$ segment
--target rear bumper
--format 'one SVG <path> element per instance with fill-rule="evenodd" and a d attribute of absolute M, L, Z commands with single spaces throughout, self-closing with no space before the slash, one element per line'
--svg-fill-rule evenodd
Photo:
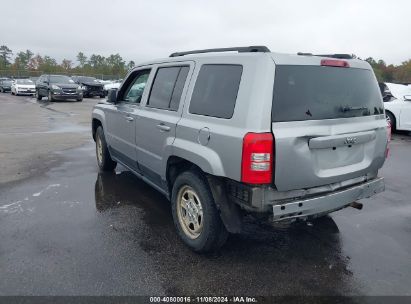
<path fill-rule="evenodd" d="M 304 217 L 329 213 L 346 207 L 357 200 L 370 197 L 385 190 L 384 178 L 376 178 L 376 179 L 339 191 L 313 198 L 303 200 L 299 200 L 279 205 L 275 205 L 272 207 L 273 213 L 273 220 L 276 221 L 300 217 Z"/>
<path fill-rule="evenodd" d="M 343 208 L 360 199 L 367 198 L 385 190 L 384 178 L 372 176 L 364 176 L 330 185 L 314 188 L 280 192 L 271 187 L 250 187 L 244 184 L 238 183 L 229 183 L 228 188 L 228 195 L 232 200 L 240 205 L 245 209 L 252 212 L 260 212 L 272 214 L 272 220 L 277 221 L 301 217 L 315 216 L 332 212 Z"/>

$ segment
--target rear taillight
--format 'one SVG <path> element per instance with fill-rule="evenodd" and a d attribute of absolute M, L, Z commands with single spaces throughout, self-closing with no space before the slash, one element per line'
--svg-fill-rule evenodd
<path fill-rule="evenodd" d="M 242 172 L 241 181 L 245 183 L 254 184 L 270 184 L 272 180 L 274 159 L 273 149 L 274 143 L 274 139 L 272 133 L 247 133 L 243 139 L 242 164 Z"/>
<path fill-rule="evenodd" d="M 324 66 L 341 67 L 347 68 L 350 67 L 348 62 L 343 60 L 329 59 L 322 59 L 321 61 L 321 65 Z"/>
<path fill-rule="evenodd" d="M 388 120 L 387 123 L 387 142 L 388 140 L 387 145 L 386 154 L 386 158 L 388 158 L 389 152 L 389 144 L 391 140 L 392 128 L 391 124 Z"/>

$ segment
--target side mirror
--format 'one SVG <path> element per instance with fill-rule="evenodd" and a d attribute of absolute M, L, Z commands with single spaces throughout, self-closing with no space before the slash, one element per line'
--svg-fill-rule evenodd
<path fill-rule="evenodd" d="M 411 95 L 404 95 L 404 100 L 407 101 L 411 101 Z"/>
<path fill-rule="evenodd" d="M 108 92 L 107 98 L 107 102 L 115 104 L 117 103 L 117 89 L 110 89 Z"/>

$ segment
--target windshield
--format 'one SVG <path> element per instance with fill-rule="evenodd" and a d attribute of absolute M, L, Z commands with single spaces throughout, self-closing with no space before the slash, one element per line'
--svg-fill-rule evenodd
<path fill-rule="evenodd" d="M 9 80 L 6 80 L 2 81 L 2 84 L 5 85 L 11 85 L 12 83 L 13 82 Z"/>
<path fill-rule="evenodd" d="M 78 77 L 78 81 L 81 82 L 87 82 L 89 83 L 94 82 L 98 83 L 98 80 L 96 78 L 92 77 Z"/>
<path fill-rule="evenodd" d="M 27 85 L 34 84 L 32 83 L 34 82 L 29 79 L 17 79 L 16 82 L 18 84 L 29 84 Z"/>
<path fill-rule="evenodd" d="M 372 72 L 364 69 L 314 66 L 278 65 L 276 69 L 273 99 L 272 116 L 272 121 L 276 122 L 291 121 L 314 120 L 368 116 L 383 114 L 384 112 L 381 94 L 376 80 Z"/>
<path fill-rule="evenodd" d="M 394 98 L 395 99 L 402 99 L 404 95 L 410 95 L 411 93 L 411 87 L 406 85 L 390 83 L 385 83 L 385 85 L 386 89 L 384 93 L 387 94 L 391 94 Z"/>
<path fill-rule="evenodd" d="M 70 83 L 74 83 L 74 82 L 70 77 L 61 75 L 62 76 L 57 75 L 59 76 L 50 76 L 50 83 L 66 83 L 66 84 Z"/>

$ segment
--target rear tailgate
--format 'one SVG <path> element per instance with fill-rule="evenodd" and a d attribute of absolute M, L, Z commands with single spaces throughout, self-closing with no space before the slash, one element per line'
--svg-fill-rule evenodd
<path fill-rule="evenodd" d="M 275 173 L 274 183 L 278 190 L 282 191 L 314 187 L 334 183 L 377 172 L 384 162 L 387 142 L 386 124 L 382 100 L 377 81 L 372 71 L 368 66 L 358 67 L 338 67 L 321 65 L 321 58 L 308 58 L 303 64 L 277 64 L 274 88 L 272 114 L 272 129 L 275 140 Z M 351 60 L 346 60 L 350 66 Z"/>

